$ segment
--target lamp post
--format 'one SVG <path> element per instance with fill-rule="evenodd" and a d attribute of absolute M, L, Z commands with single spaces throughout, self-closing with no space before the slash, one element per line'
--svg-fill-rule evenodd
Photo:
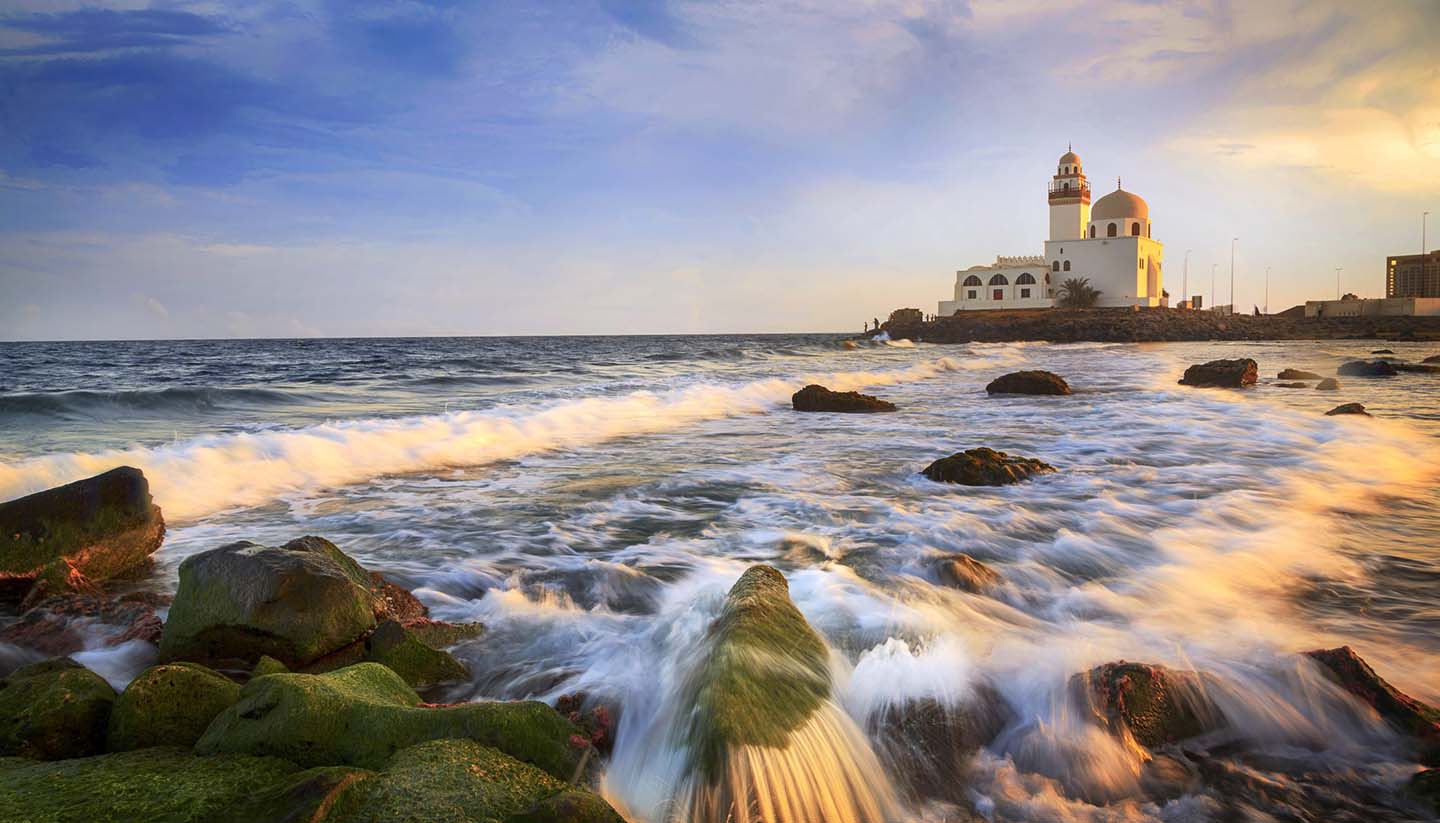
<path fill-rule="evenodd" d="M 1235 248 L 1239 238 L 1232 238 L 1231 256 L 1230 265 L 1230 286 L 1231 314 L 1234 314 L 1236 309 L 1235 298 Z"/>
<path fill-rule="evenodd" d="M 1215 301 L 1216 285 L 1216 272 L 1219 265 L 1212 263 L 1212 280 L 1210 298 L 1211 311 L 1216 311 L 1218 307 L 1217 308 Z"/>
<path fill-rule="evenodd" d="M 1422 258 L 1427 253 L 1426 228 L 1427 219 L 1430 212 L 1425 210 L 1422 214 L 1422 245 L 1421 252 Z M 1422 272 L 1424 264 L 1422 259 Z"/>
<path fill-rule="evenodd" d="M 1264 314 L 1268 316 L 1268 297 L 1270 273 L 1271 267 L 1267 266 L 1265 270 L 1265 283 Z"/>
<path fill-rule="evenodd" d="M 1190 249 L 1185 250 L 1183 274 L 1182 277 L 1182 290 L 1181 301 L 1189 301 L 1188 288 L 1188 259 L 1191 253 Z"/>
<path fill-rule="evenodd" d="M 1335 269 L 1337 280 L 1337 300 L 1341 300 L 1341 272 L 1344 267 L 1336 267 Z"/>

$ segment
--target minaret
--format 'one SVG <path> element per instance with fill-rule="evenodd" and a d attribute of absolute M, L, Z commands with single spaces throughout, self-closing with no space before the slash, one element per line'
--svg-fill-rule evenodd
<path fill-rule="evenodd" d="M 1050 210 L 1050 230 L 1049 239 L 1053 241 L 1079 239 L 1083 237 L 1089 220 L 1091 192 L 1082 169 L 1081 159 L 1067 146 L 1067 152 L 1060 157 L 1056 172 L 1048 189 L 1048 199 Z"/>

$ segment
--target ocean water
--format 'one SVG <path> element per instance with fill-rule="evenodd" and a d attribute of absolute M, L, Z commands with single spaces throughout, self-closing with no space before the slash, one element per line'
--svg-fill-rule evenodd
<path fill-rule="evenodd" d="M 440 619 L 485 621 L 490 633 L 457 651 L 476 675 L 443 698 L 545 698 L 583 691 L 619 710 L 616 747 L 602 790 L 634 820 L 666 820 L 680 782 L 674 693 L 728 587 L 751 563 L 768 562 L 784 571 L 798 607 L 831 645 L 842 722 L 867 731 L 887 708 L 923 697 L 961 706 L 993 688 L 1014 710 L 1008 727 L 958 771 L 948 800 L 919 803 L 897 791 L 899 819 L 1162 820 L 1295 819 L 1266 806 L 1310 812 L 1350 802 L 1372 820 L 1417 819 L 1394 796 L 1413 770 L 1390 731 L 1350 705 L 1297 651 L 1350 644 L 1393 684 L 1424 700 L 1440 701 L 1440 377 L 1346 378 L 1333 394 L 1266 385 L 1285 366 L 1325 373 L 1380 346 L 1368 341 L 1148 344 L 844 345 L 836 336 L 509 338 L 0 344 L 0 500 L 127 464 L 143 468 L 171 527 L 148 587 L 171 590 L 182 558 L 239 538 L 275 544 L 307 533 L 326 536 L 364 564 L 413 587 Z M 1184 791 L 1162 799 L 1142 788 L 1144 757 L 1097 729 L 1065 697 L 1071 675 L 1119 658 L 1203 671 L 1229 726 L 1200 744 L 1213 767 Z M 1042 458 L 1061 471 L 1015 487 L 967 488 L 933 484 L 917 474 L 931 460 L 976 445 Z M 802 415 L 788 410 L 789 394 L 809 381 L 881 395 L 901 408 L 885 415 Z M 1186 365 L 1220 357 L 1254 357 L 1265 381 L 1248 391 L 1198 390 L 1175 385 Z M 985 383 L 1019 368 L 1046 368 L 1067 377 L 1077 393 L 1065 398 L 987 397 Z M 934 561 L 963 551 L 997 569 L 1004 583 L 984 596 L 940 586 Z M 150 661 L 143 646 L 88 650 L 81 659 L 120 684 Z M 855 760 L 877 788 L 899 787 L 908 765 L 872 756 Z M 1376 417 L 1324 417 L 1327 408 L 1362 401 Z M 1416 362 L 1440 346 L 1391 342 L 1398 357 Z"/>

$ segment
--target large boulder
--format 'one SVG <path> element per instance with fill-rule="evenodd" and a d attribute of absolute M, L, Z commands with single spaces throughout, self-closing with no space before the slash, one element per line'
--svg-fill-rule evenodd
<path fill-rule="evenodd" d="M 111 751 L 124 751 L 155 746 L 192 747 L 216 716 L 237 702 L 241 691 L 240 686 L 224 676 L 200 665 L 182 662 L 153 666 L 136 677 L 116 699 L 109 718 L 107 748 Z"/>
<path fill-rule="evenodd" d="M 139 597 L 113 598 L 74 594 L 64 594 L 42 600 L 0 631 L 0 642 L 7 642 L 52 656 L 67 655 L 96 645 L 111 646 L 134 640 L 158 643 L 163 625 L 151 602 Z"/>
<path fill-rule="evenodd" d="M 854 391 L 846 392 L 836 392 L 816 384 L 810 384 L 795 393 L 792 397 L 792 405 L 795 411 L 810 412 L 832 412 L 855 413 L 883 412 L 896 411 L 896 406 L 892 403 Z"/>
<path fill-rule="evenodd" d="M 327 540 L 317 537 L 303 537 L 276 548 L 243 541 L 187 557 L 180 567 L 178 592 L 169 612 L 160 645 L 162 661 L 185 660 L 209 663 L 240 661 L 251 665 L 266 654 L 295 669 L 359 641 L 376 627 L 376 605 L 369 573 Z"/>
<path fill-rule="evenodd" d="M 1181 741 L 1220 727 L 1224 720 L 1217 707 L 1206 698 L 1200 675 L 1193 672 L 1180 672 L 1161 666 L 1120 661 L 1100 665 L 1086 673 L 1075 675 L 1070 684 L 1073 691 L 1101 724 L 1114 734 L 1148 748 Z"/>
<path fill-rule="evenodd" d="M 153 503 L 145 477 L 138 468 L 121 467 L 96 476 L 0 504 L 0 595 L 36 602 L 43 596 L 71 591 L 92 591 L 102 582 L 145 565 L 164 540 L 165 526 L 159 507 Z"/>
<path fill-rule="evenodd" d="M 327 823 L 387 823 L 404 820 L 429 821 L 550 821 L 574 823 L 622 823 L 623 819 L 603 800 L 589 792 L 571 788 L 567 782 L 470 739 L 444 739 L 420 743 L 395 753 L 381 773 L 355 784 L 341 795 L 326 819 Z M 562 817 L 553 813 L 558 807 L 566 812 Z"/>
<path fill-rule="evenodd" d="M 443 683 L 465 679 L 471 674 L 464 665 L 446 651 L 435 649 L 417 639 L 397 621 L 387 619 L 364 642 L 366 660 L 382 664 L 399 674 L 411 688 L 424 689 Z"/>
<path fill-rule="evenodd" d="M 1350 361 L 1343 364 L 1337 369 L 1337 374 L 1341 376 L 1378 377 L 1395 376 L 1398 372 L 1393 364 L 1383 360 L 1373 361 Z"/>
<path fill-rule="evenodd" d="M 1039 474 L 1055 472 L 1056 468 L 1037 459 L 1014 456 L 985 447 L 966 450 L 935 461 L 925 468 L 922 473 L 932 481 L 974 486 L 991 486 L 1017 483 Z"/>
<path fill-rule="evenodd" d="M 1188 367 L 1179 383 L 1183 385 L 1195 387 L 1213 387 L 1238 388 L 1256 383 L 1258 378 L 1258 364 L 1252 359 L 1248 358 L 1216 360 Z"/>
<path fill-rule="evenodd" d="M 711 624 L 696 666 L 686 677 L 678 694 L 681 716 L 689 720 L 679 734 L 688 754 L 684 785 L 677 791 L 679 816 L 698 823 L 744 819 L 752 808 L 788 808 L 793 819 L 888 820 L 896 800 L 876 757 L 859 729 L 832 700 L 828 647 L 791 601 L 785 577 L 772 566 L 756 565 L 747 570 L 732 587 L 716 620 Z M 788 781 L 772 781 L 769 777 L 782 771 L 792 776 Z"/>
<path fill-rule="evenodd" d="M 107 724 L 116 693 L 103 678 L 68 658 L 56 658 L 20 668 L 0 682 L 0 754 L 42 760 L 54 760 L 87 756 L 103 750 Z"/>
<path fill-rule="evenodd" d="M 1358 700 L 1371 708 L 1392 727 L 1417 742 L 1422 751 L 1422 756 L 1429 765 L 1440 765 L 1440 711 L 1398 690 L 1382 678 L 1349 645 L 1336 648 L 1307 651 L 1306 655 L 1320 664 L 1327 675 Z"/>
<path fill-rule="evenodd" d="M 423 705 L 413 690 L 394 672 L 377 663 L 362 663 L 322 675 L 277 673 L 251 680 L 242 690 L 240 701 L 217 716 L 195 747 L 198 754 L 235 753 L 283 757 L 304 766 L 349 765 L 372 769 L 382 767 L 396 751 L 427 740 L 447 738 L 471 738 L 567 781 L 573 777 L 588 744 L 575 728 L 550 707 L 538 702 L 482 702 L 440 706 Z"/>
<path fill-rule="evenodd" d="M 1323 375 L 1307 371 L 1290 368 L 1287 368 L 1280 371 L 1277 376 L 1277 379 L 1290 381 L 1299 380 L 1321 380 Z"/>
<path fill-rule="evenodd" d="M 988 566 L 963 553 L 957 553 L 939 559 L 935 564 L 935 571 L 940 582 L 949 587 L 973 593 L 978 593 L 999 584 L 1002 579 L 1000 575 Z"/>
<path fill-rule="evenodd" d="M 1006 374 L 990 382 L 986 387 L 987 394 L 1058 395 L 1071 395 L 1071 389 L 1063 378 L 1051 372 L 1042 370 L 1028 370 Z"/>
<path fill-rule="evenodd" d="M 1351 415 L 1371 416 L 1362 403 L 1347 403 L 1336 407 L 1326 412 L 1326 416 Z"/>
<path fill-rule="evenodd" d="M 261 821 L 310 821 L 312 816 L 285 818 L 256 813 L 249 805 L 253 797 L 297 772 L 296 765 L 274 758 L 237 756 L 199 757 L 179 748 L 151 748 L 135 751 L 45 763 L 16 761 L 0 765 L 0 820 L 51 823 L 233 823 Z"/>

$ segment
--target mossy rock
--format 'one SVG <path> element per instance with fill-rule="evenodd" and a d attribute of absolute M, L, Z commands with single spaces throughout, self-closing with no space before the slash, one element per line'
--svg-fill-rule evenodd
<path fill-rule="evenodd" d="M 145 564 L 162 543 L 166 528 L 159 508 L 154 505 L 143 472 L 131 467 L 120 467 L 102 474 L 0 504 L 0 578 L 8 591 L 32 602 L 43 594 L 83 590 Z"/>
<path fill-rule="evenodd" d="M 197 757 L 187 750 L 175 748 L 152 748 L 48 763 L 7 764 L 0 767 L 0 820 L 34 823 L 216 823 L 224 814 L 237 812 L 250 798 L 297 772 L 295 765 L 276 758 L 239 756 Z M 230 819 L 252 821 L 266 819 L 252 816 Z"/>
<path fill-rule="evenodd" d="M 219 812 L 205 823 L 319 823 L 332 820 L 330 812 L 341 797 L 357 783 L 373 776 L 374 772 L 343 766 L 328 766 L 308 769 L 297 772 L 255 793 L 228 809 Z"/>
<path fill-rule="evenodd" d="M 141 673 L 116 700 L 110 716 L 107 746 L 110 751 L 123 751 L 156 746 L 192 747 L 217 715 L 239 700 L 240 686 L 224 676 L 196 663 L 172 663 L 154 666 Z"/>
<path fill-rule="evenodd" d="M 1072 679 L 1071 685 L 1100 721 L 1113 733 L 1122 737 L 1128 735 L 1141 746 L 1149 748 L 1181 741 L 1215 729 L 1224 723 L 1224 717 L 1206 696 L 1199 673 L 1172 670 L 1158 665 L 1120 661 L 1101 665 Z"/>
<path fill-rule="evenodd" d="M 769 565 L 756 565 L 745 572 L 730 590 L 722 611 L 709 630 L 706 660 L 685 683 L 685 703 L 694 707 L 686 734 L 695 763 L 691 764 L 707 781 L 717 778 L 727 750 L 738 746 L 753 745 L 784 748 L 794 730 L 805 724 L 829 696 L 831 684 L 826 645 L 793 604 L 784 575 Z"/>
<path fill-rule="evenodd" d="M 274 674 L 253 680 L 242 689 L 240 701 L 218 716 L 195 747 L 200 754 L 237 753 L 283 757 L 304 766 L 343 765 L 380 769 L 395 752 L 427 740 L 465 737 L 497 748 L 509 755 L 567 781 L 574 775 L 587 744 L 574 727 L 546 704 L 535 702 L 478 702 L 439 707 L 422 706 L 418 695 L 394 672 L 380 664 L 366 662 L 324 674 Z"/>
<path fill-rule="evenodd" d="M 267 655 L 262 655 L 253 668 L 250 675 L 252 679 L 264 676 L 269 674 L 284 673 L 289 673 L 290 669 L 283 663 Z"/>
<path fill-rule="evenodd" d="M 178 589 L 159 644 L 162 661 L 187 660 L 200 662 L 241 661 L 252 663 L 268 655 L 295 669 L 360 640 L 375 627 L 375 601 L 368 573 L 331 543 L 319 537 L 303 537 L 279 547 L 266 547 L 242 541 L 188 557 L 180 566 Z"/>
<path fill-rule="evenodd" d="M 603 800 L 588 792 L 572 789 L 565 781 L 472 740 L 448 739 L 424 742 L 397 752 L 382 772 L 346 790 L 333 809 L 329 823 L 467 823 L 473 821 L 551 820 L 572 823 L 620 822 L 621 818 Z M 572 813 L 565 817 L 544 816 L 553 809 Z"/>
<path fill-rule="evenodd" d="M 365 641 L 365 659 L 384 665 L 399 674 L 407 684 L 417 689 L 426 688 L 442 683 L 466 679 L 471 674 L 463 664 L 447 652 L 435 649 L 417 639 L 396 621 L 384 621 Z"/>
<path fill-rule="evenodd" d="M 1409 780 L 1406 789 L 1408 794 L 1420 804 L 1436 815 L 1440 815 L 1440 768 L 1431 768 L 1417 773 Z"/>
<path fill-rule="evenodd" d="M 406 630 L 419 641 L 435 649 L 444 649 L 481 636 L 485 631 L 485 625 L 477 622 L 469 623 L 449 623 L 425 619 L 403 623 Z"/>
<path fill-rule="evenodd" d="M 115 699 L 115 691 L 103 678 L 68 658 L 57 658 L 22 667 L 0 682 L 0 755 L 15 755 L 40 760 L 54 760 L 87 756 L 102 751 L 109 716 Z"/>

